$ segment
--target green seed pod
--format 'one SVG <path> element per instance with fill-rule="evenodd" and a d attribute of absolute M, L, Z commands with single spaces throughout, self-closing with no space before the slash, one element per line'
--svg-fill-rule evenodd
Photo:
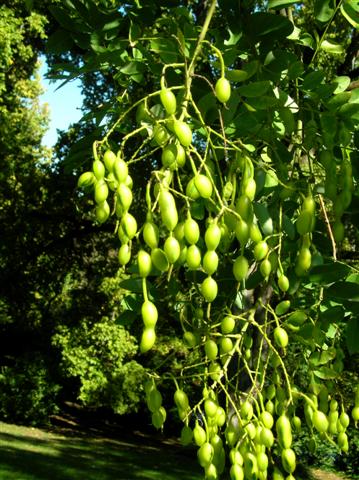
<path fill-rule="evenodd" d="M 77 184 L 79 188 L 86 188 L 91 186 L 95 183 L 96 179 L 96 178 L 93 172 L 85 172 L 80 175 L 80 176 Z"/>
<path fill-rule="evenodd" d="M 198 460 L 200 465 L 205 468 L 206 467 L 211 463 L 214 454 L 213 447 L 209 442 L 205 442 L 199 449 L 197 453 Z"/>
<path fill-rule="evenodd" d="M 291 304 L 290 300 L 284 300 L 278 304 L 275 309 L 275 311 L 276 315 L 280 316 L 283 315 L 288 312 L 289 309 Z"/>
<path fill-rule="evenodd" d="M 125 161 L 118 156 L 117 157 L 113 167 L 113 171 L 115 176 L 118 181 L 118 182 L 123 183 L 125 182 L 128 176 L 128 167 Z"/>
<path fill-rule="evenodd" d="M 110 208 L 106 200 L 104 202 L 96 206 L 95 213 L 96 218 L 99 223 L 104 223 L 108 218 L 110 214 Z"/>
<path fill-rule="evenodd" d="M 205 233 L 205 243 L 206 245 L 208 250 L 215 250 L 218 246 L 220 242 L 221 238 L 221 230 L 217 223 L 213 223 L 208 226 L 208 227 Z"/>
<path fill-rule="evenodd" d="M 127 264 L 130 260 L 131 256 L 131 250 L 130 246 L 126 243 L 127 244 L 124 244 L 120 247 L 118 255 L 119 263 L 123 266 Z"/>
<path fill-rule="evenodd" d="M 269 259 L 265 259 L 261 262 L 260 267 L 260 271 L 263 277 L 265 278 L 269 277 L 272 268 L 271 263 Z"/>
<path fill-rule="evenodd" d="M 296 467 L 296 456 L 294 451 L 290 448 L 284 448 L 282 451 L 281 457 L 282 461 L 282 465 L 285 471 L 289 473 L 293 473 Z"/>
<path fill-rule="evenodd" d="M 214 361 L 216 358 L 218 354 L 218 349 L 217 345 L 215 341 L 211 339 L 208 339 L 205 343 L 205 345 L 204 346 L 206 355 L 209 360 Z"/>
<path fill-rule="evenodd" d="M 176 226 L 178 222 L 178 215 L 176 205 L 174 198 L 172 194 L 166 190 L 162 189 L 159 194 L 159 204 L 162 221 L 169 231 L 173 231 Z"/>
<path fill-rule="evenodd" d="M 182 121 L 176 120 L 174 123 L 174 131 L 178 139 L 182 146 L 187 147 L 192 143 L 192 132 L 190 127 L 186 123 Z"/>
<path fill-rule="evenodd" d="M 143 237 L 146 244 L 152 249 L 156 248 L 158 246 L 159 236 L 159 231 L 157 225 L 150 221 L 147 221 L 144 226 L 143 231 Z"/>
<path fill-rule="evenodd" d="M 103 180 L 105 175 L 105 167 L 103 163 L 99 160 L 95 160 L 92 166 L 94 174 L 97 180 Z"/>
<path fill-rule="evenodd" d="M 151 349 L 154 345 L 156 340 L 156 336 L 155 332 L 153 328 L 145 328 L 143 331 L 141 338 L 140 347 L 140 351 L 141 353 L 145 353 Z"/>
<path fill-rule="evenodd" d="M 123 216 L 121 224 L 125 233 L 128 237 L 130 239 L 131 239 L 136 235 L 137 231 L 137 222 L 135 218 L 128 212 Z"/>
<path fill-rule="evenodd" d="M 137 258 L 138 263 L 139 273 L 142 278 L 143 278 L 147 277 L 150 273 L 152 266 L 151 256 L 145 251 L 141 249 L 138 253 L 138 260 Z"/>
<path fill-rule="evenodd" d="M 199 174 L 194 177 L 194 183 L 199 193 L 202 198 L 210 198 L 212 194 L 213 189 L 212 184 L 210 180 L 207 176 L 200 174 Z"/>
<path fill-rule="evenodd" d="M 192 245 L 197 243 L 199 239 L 200 235 L 200 232 L 198 224 L 195 220 L 190 217 L 185 221 L 184 226 L 184 235 L 188 243 Z"/>
<path fill-rule="evenodd" d="M 164 251 L 167 257 L 168 261 L 172 264 L 176 262 L 179 259 L 181 251 L 180 245 L 178 241 L 174 236 L 169 236 L 166 240 L 164 244 Z"/>
<path fill-rule="evenodd" d="M 205 279 L 201 285 L 201 292 L 205 300 L 210 303 L 214 301 L 214 300 L 217 296 L 218 292 L 218 286 L 216 282 L 213 278 L 209 276 Z"/>
<path fill-rule="evenodd" d="M 276 343 L 279 347 L 284 348 L 288 345 L 288 336 L 286 331 L 281 327 L 275 327 L 273 335 L 274 335 L 274 339 Z"/>
<path fill-rule="evenodd" d="M 328 420 L 326 416 L 323 412 L 317 410 L 313 412 L 312 421 L 313 425 L 319 433 L 322 433 L 327 431 L 329 426 L 329 424 Z"/>
<path fill-rule="evenodd" d="M 292 443 L 292 438 L 291 425 L 289 420 L 287 416 L 285 415 L 280 415 L 276 422 L 276 429 L 280 446 L 284 449 L 289 449 Z"/>
<path fill-rule="evenodd" d="M 160 97 L 162 104 L 166 110 L 167 114 L 172 115 L 176 112 L 177 105 L 176 98 L 173 92 L 172 91 L 165 88 L 163 88 L 160 93 Z"/>
<path fill-rule="evenodd" d="M 187 410 L 189 406 L 189 402 L 187 394 L 181 389 L 177 389 L 175 393 L 174 394 L 174 401 L 178 409 Z"/>
<path fill-rule="evenodd" d="M 120 201 L 122 207 L 123 207 L 124 211 L 127 211 L 130 207 L 132 203 L 133 199 L 132 191 L 124 183 L 120 183 L 117 190 L 117 194 Z"/>
<path fill-rule="evenodd" d="M 100 181 L 96 183 L 95 188 L 94 196 L 96 204 L 100 204 L 107 200 L 109 194 L 109 190 L 107 185 L 104 181 Z"/>
<path fill-rule="evenodd" d="M 158 319 L 158 312 L 156 306 L 151 302 L 147 300 L 142 305 L 141 309 L 141 313 L 143 321 L 145 328 L 150 329 L 154 329 Z"/>
<path fill-rule="evenodd" d="M 106 150 L 106 151 L 104 154 L 103 159 L 106 169 L 110 172 L 114 171 L 113 170 L 116 159 L 117 158 L 115 153 L 114 152 L 110 150 Z"/>
<path fill-rule="evenodd" d="M 284 292 L 288 291 L 289 287 L 289 279 L 283 274 L 278 277 L 278 287 Z"/>
<path fill-rule="evenodd" d="M 249 267 L 248 260 L 243 256 L 238 256 L 233 265 L 233 272 L 234 276 L 238 282 L 239 281 L 244 280 L 247 276 Z"/>
<path fill-rule="evenodd" d="M 216 96 L 221 103 L 226 103 L 229 99 L 231 95 L 231 87 L 230 82 L 224 77 L 222 77 L 217 80 L 215 87 L 215 90 Z"/>
<path fill-rule="evenodd" d="M 261 241 L 255 245 L 253 253 L 254 255 L 255 260 L 260 261 L 264 259 L 267 255 L 269 251 L 269 249 L 268 245 L 265 241 Z"/>
<path fill-rule="evenodd" d="M 201 262 L 201 252 L 199 248 L 195 245 L 191 245 L 187 250 L 186 257 L 186 261 L 189 269 L 193 270 L 197 270 L 200 266 Z"/>
<path fill-rule="evenodd" d="M 193 433 L 192 429 L 188 426 L 185 425 L 182 429 L 181 432 L 181 441 L 182 445 L 186 446 L 191 444 L 193 437 Z"/>
<path fill-rule="evenodd" d="M 203 258 L 203 268 L 205 272 L 209 275 L 211 275 L 217 271 L 219 261 L 217 253 L 213 250 L 208 250 L 205 254 Z"/>
<path fill-rule="evenodd" d="M 193 430 L 193 437 L 196 445 L 200 447 L 201 446 L 206 442 L 206 440 L 207 436 L 205 430 L 200 426 L 198 422 L 196 422 L 196 424 Z"/>
<path fill-rule="evenodd" d="M 224 335 L 232 333 L 235 327 L 235 319 L 232 317 L 226 316 L 221 322 L 221 331 Z"/>
<path fill-rule="evenodd" d="M 168 270 L 169 266 L 169 262 L 165 253 L 162 249 L 158 248 L 156 248 L 151 251 L 151 259 L 153 264 L 156 268 L 162 272 L 164 272 Z"/>
<path fill-rule="evenodd" d="M 242 247 L 246 247 L 245 246 L 249 238 L 249 229 L 248 225 L 244 220 L 240 219 L 237 222 L 235 229 L 235 234 Z"/>
<path fill-rule="evenodd" d="M 161 124 L 156 124 L 153 130 L 153 139 L 156 144 L 160 146 L 163 146 L 169 139 L 169 134 L 165 127 Z"/>

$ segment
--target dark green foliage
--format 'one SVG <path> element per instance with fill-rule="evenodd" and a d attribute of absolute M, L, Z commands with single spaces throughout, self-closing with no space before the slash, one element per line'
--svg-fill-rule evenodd
<path fill-rule="evenodd" d="M 0 372 L 0 413 L 2 418 L 8 421 L 24 424 L 48 424 L 50 415 L 58 411 L 57 403 L 60 386 L 55 383 L 49 370 L 47 365 L 48 359 L 45 359 L 42 355 L 32 352 L 31 355 L 25 355 L 16 360 L 13 365 L 2 366 Z"/>

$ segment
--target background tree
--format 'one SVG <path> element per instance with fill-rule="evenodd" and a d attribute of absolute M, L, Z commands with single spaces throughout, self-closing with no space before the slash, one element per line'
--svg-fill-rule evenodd
<path fill-rule="evenodd" d="M 118 307 L 115 300 L 121 300 L 116 275 L 117 263 L 113 248 L 113 239 L 109 238 L 105 252 L 103 231 L 98 248 L 98 228 L 91 217 L 82 215 L 77 207 L 88 200 L 79 198 L 76 191 L 76 174 L 62 160 L 60 144 L 57 154 L 40 144 L 48 122 L 48 113 L 38 100 L 42 89 L 37 71 L 39 54 L 45 49 L 46 29 L 51 30 L 53 23 L 48 18 L 47 4 L 41 3 L 36 10 L 23 2 L 7 2 L 1 6 L 1 81 L 0 108 L 1 180 L 0 185 L 1 205 L 0 212 L 2 229 L 1 242 L 0 314 L 1 342 L 1 386 L 0 407 L 3 417 L 9 420 L 36 423 L 49 422 L 49 414 L 55 412 L 60 399 L 76 400 L 86 376 L 80 374 L 86 367 L 87 358 L 77 367 L 81 370 L 75 376 L 73 367 L 64 368 L 58 345 L 63 345 L 64 350 L 71 348 L 65 341 L 71 327 L 76 334 L 89 330 L 102 317 L 103 333 L 101 345 L 112 340 L 105 332 L 112 328 L 122 339 L 119 353 L 112 349 L 119 372 L 129 358 L 134 370 L 140 374 L 140 366 L 132 359 L 137 343 L 124 332 L 122 327 L 113 325 L 117 317 Z M 112 403 L 115 410 L 123 411 L 138 404 L 138 391 L 134 385 L 122 386 L 120 376 L 117 380 L 117 397 L 114 386 L 110 397 L 98 388 L 92 396 L 88 394 L 84 403 L 103 406 Z M 100 362 L 98 375 L 106 379 L 108 365 Z M 88 341 L 85 337 L 82 342 L 87 345 Z M 77 338 L 81 351 L 81 339 Z M 106 301 L 111 294 L 111 302 Z M 61 332 L 56 328 L 61 325 Z"/>

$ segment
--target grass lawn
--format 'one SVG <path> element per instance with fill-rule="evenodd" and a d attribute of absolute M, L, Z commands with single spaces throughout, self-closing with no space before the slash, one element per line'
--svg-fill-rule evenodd
<path fill-rule="evenodd" d="M 188 452 L 184 447 L 168 442 L 138 433 L 126 432 L 118 434 L 119 439 L 96 435 L 84 436 L 75 431 L 69 431 L 64 434 L 54 433 L 39 429 L 17 426 L 0 422 L 0 480 L 134 480 L 138 479 L 149 480 L 203 480 L 203 471 L 196 461 L 195 452 Z M 341 476 L 328 472 L 314 469 L 297 478 L 317 480 L 345 480 Z"/>
<path fill-rule="evenodd" d="M 191 453 L 187 455 L 184 448 L 160 442 L 153 442 L 150 437 L 139 435 L 126 435 L 124 439 L 116 439 L 93 436 L 64 435 L 33 428 L 21 427 L 0 422 L 0 480 L 130 480 L 135 479 L 152 480 L 202 480 L 202 470 L 196 462 L 195 456 Z"/>

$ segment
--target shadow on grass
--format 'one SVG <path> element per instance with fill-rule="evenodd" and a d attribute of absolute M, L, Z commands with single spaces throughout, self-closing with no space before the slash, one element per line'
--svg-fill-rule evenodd
<path fill-rule="evenodd" d="M 146 439 L 134 437 L 133 442 L 126 437 L 126 441 L 98 438 L 66 437 L 44 434 L 39 438 L 18 432 L 0 431 L 0 480 L 121 480 L 135 480 L 139 479 L 148 480 L 198 480 L 202 478 L 202 472 L 195 459 L 180 453 L 181 449 L 166 445 L 146 445 Z"/>

